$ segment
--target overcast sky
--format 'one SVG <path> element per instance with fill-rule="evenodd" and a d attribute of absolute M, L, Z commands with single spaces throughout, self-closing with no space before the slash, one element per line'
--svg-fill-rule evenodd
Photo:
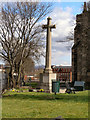
<path fill-rule="evenodd" d="M 52 19 L 52 24 L 56 24 L 56 29 L 53 29 L 52 32 L 52 65 L 71 65 L 71 52 L 70 48 L 68 51 L 68 47 L 69 45 L 71 46 L 73 42 L 68 43 L 62 42 L 64 43 L 58 42 L 56 41 L 65 40 L 65 38 L 69 33 L 69 32 L 74 30 L 75 24 L 75 22 L 76 14 L 80 14 L 82 10 L 83 0 L 75 0 L 72 2 L 69 1 L 71 0 L 66 0 L 69 2 L 65 2 L 65 0 L 57 0 L 58 2 L 53 2 L 54 4 L 53 8 L 52 13 L 51 13 L 47 16 L 50 16 Z M 44 65 L 45 63 L 45 58 L 41 58 L 41 61 L 39 65 Z M 43 24 L 47 24 L 47 17 L 42 21 L 40 21 L 42 25 Z M 59 2 L 61 1 L 62 1 L 64 2 Z M 74 22 L 74 26 L 73 24 Z M 75 1 L 77 2 L 74 2 Z"/>

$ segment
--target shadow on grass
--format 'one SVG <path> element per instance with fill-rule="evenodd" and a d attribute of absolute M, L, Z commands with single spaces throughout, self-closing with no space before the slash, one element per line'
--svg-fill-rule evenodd
<path fill-rule="evenodd" d="M 2 118 L 2 120 L 89 120 L 86 118 L 66 118 L 62 119 L 61 117 L 61 119 L 49 118 Z"/>
<path fill-rule="evenodd" d="M 35 100 L 53 100 L 69 102 L 69 101 L 72 102 L 70 101 L 74 102 L 72 101 L 77 102 L 88 102 L 88 95 L 86 95 L 82 93 L 82 95 L 76 94 L 59 94 L 53 95 L 55 94 L 50 94 L 44 93 L 46 94 L 42 93 L 37 94 L 39 93 L 31 93 L 26 94 L 24 93 L 25 94 L 21 93 L 18 94 L 14 93 L 14 94 L 7 95 L 3 95 L 3 99 L 7 98 L 10 99 L 18 99 L 22 100 L 26 99 Z"/>

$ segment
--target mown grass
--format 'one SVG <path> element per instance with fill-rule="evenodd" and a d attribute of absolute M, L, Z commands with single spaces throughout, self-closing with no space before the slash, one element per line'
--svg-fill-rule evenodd
<path fill-rule="evenodd" d="M 88 118 L 88 91 L 81 91 L 83 92 L 78 92 L 75 94 L 61 94 L 61 93 L 56 95 L 47 93 L 40 93 L 32 92 L 28 92 L 22 93 L 24 92 L 19 93 L 15 92 L 7 92 L 7 93 L 3 95 L 2 102 L 2 117 L 5 118 L 54 118 L 60 116 L 62 116 L 62 118 Z"/>

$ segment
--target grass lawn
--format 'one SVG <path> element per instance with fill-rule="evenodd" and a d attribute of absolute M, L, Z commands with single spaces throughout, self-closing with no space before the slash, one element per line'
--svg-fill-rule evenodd
<path fill-rule="evenodd" d="M 60 116 L 63 118 L 88 118 L 88 91 L 77 92 L 76 94 L 62 94 L 60 93 L 56 95 L 47 93 L 28 92 L 20 92 L 22 93 L 12 92 L 9 91 L 3 95 L 2 102 L 2 117 L 5 118 L 54 118 Z"/>

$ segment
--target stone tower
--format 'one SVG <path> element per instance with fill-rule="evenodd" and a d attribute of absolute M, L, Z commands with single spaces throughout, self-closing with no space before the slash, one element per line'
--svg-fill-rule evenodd
<path fill-rule="evenodd" d="M 84 2 L 84 8 L 82 13 L 76 16 L 76 26 L 74 30 L 74 44 L 72 48 L 72 67 L 73 81 L 85 81 L 85 82 L 89 87 L 90 83 L 90 10 L 87 6 L 86 2 Z"/>

